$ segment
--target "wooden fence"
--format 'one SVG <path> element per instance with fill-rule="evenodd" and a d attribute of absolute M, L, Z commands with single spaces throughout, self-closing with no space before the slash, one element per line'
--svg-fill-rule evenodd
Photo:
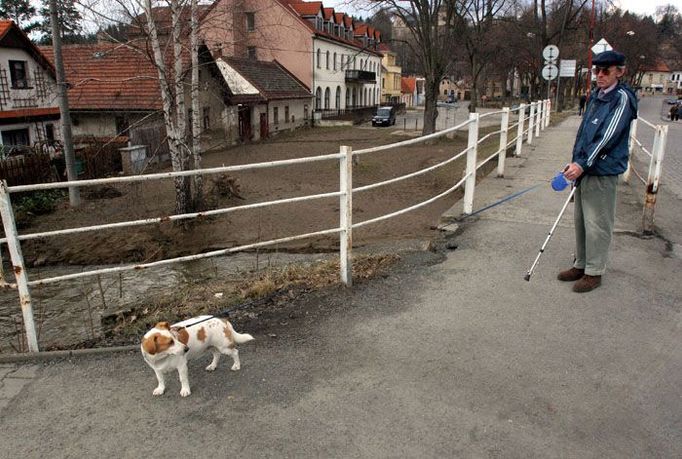
<path fill-rule="evenodd" d="M 6 180 L 9 186 L 24 185 L 37 183 L 54 181 L 55 177 L 48 154 L 28 154 L 0 160 L 0 179 Z"/>

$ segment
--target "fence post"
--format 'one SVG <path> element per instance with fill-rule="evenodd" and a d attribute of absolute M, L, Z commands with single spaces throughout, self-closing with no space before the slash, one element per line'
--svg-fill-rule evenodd
<path fill-rule="evenodd" d="M 542 110 L 544 103 L 544 101 L 538 101 L 538 108 L 536 114 L 537 118 L 535 124 L 535 137 L 540 137 L 540 132 L 541 126 L 543 122 L 542 114 Z"/>
<path fill-rule="evenodd" d="M 351 258 L 352 254 L 352 166 L 353 160 L 352 147 L 348 146 L 340 146 L 340 152 L 341 156 L 340 161 L 340 229 L 340 272 L 341 282 L 348 287 L 352 287 L 352 262 Z"/>
<path fill-rule="evenodd" d="M 467 177 L 465 183 L 464 203 L 463 214 L 471 214 L 473 211 L 473 202 L 476 177 L 476 171 L 477 151 L 479 128 L 479 113 L 470 113 L 469 120 L 468 141 L 467 154 L 466 171 Z"/>
<path fill-rule="evenodd" d="M 529 120 L 528 131 L 527 142 L 529 145 L 532 144 L 535 116 L 536 102 L 532 102 L 530 105 L 530 111 Z"/>
<path fill-rule="evenodd" d="M 2 180 L 0 183 L 0 212 L 10 254 L 12 266 L 14 271 L 19 295 L 28 347 L 30 352 L 37 352 L 39 351 L 32 307 L 31 297 L 28 285 L 28 280 L 20 243 L 17 238 L 17 231 L 6 181 Z"/>
<path fill-rule="evenodd" d="M 552 108 L 552 103 L 551 99 L 548 99 L 547 102 L 547 108 L 545 122 L 545 127 L 548 127 L 550 123 L 550 119 Z"/>
<path fill-rule="evenodd" d="M 504 177 L 504 168 L 507 149 L 508 131 L 510 111 L 510 107 L 504 107 L 502 116 L 501 125 L 500 140 L 498 160 L 497 177 Z"/>
<path fill-rule="evenodd" d="M 630 179 L 631 173 L 631 163 L 634 151 L 634 146 L 636 142 L 637 130 L 637 118 L 632 120 L 630 128 L 630 133 L 628 145 L 628 163 L 627 168 L 623 175 L 623 181 L 628 184 Z"/>
<path fill-rule="evenodd" d="M 667 125 L 657 125 L 656 130 L 652 155 L 650 163 L 646 189 L 645 201 L 643 213 L 643 234 L 652 234 L 654 227 L 654 214 L 659 181 L 660 179 L 662 162 L 666 146 L 668 127 Z"/>
<path fill-rule="evenodd" d="M 515 156 L 520 156 L 522 152 L 522 148 L 524 132 L 524 128 L 525 114 L 526 104 L 522 103 L 519 108 L 519 117 L 517 129 L 517 136 L 516 143 Z"/>

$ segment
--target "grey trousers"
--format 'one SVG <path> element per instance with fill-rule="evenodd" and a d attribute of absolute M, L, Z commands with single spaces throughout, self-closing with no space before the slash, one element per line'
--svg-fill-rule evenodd
<path fill-rule="evenodd" d="M 574 267 L 585 270 L 585 274 L 593 276 L 602 275 L 606 267 L 608 252 L 611 242 L 615 218 L 616 198 L 618 176 L 588 176 L 583 177 L 575 193 L 574 222 L 575 226 L 576 248 Z"/>

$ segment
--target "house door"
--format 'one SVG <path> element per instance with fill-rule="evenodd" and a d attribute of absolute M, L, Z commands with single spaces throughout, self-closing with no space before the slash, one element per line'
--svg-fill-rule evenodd
<path fill-rule="evenodd" d="M 264 139 L 268 137 L 268 120 L 267 113 L 260 113 L 260 139 Z"/>
<path fill-rule="evenodd" d="M 242 142 L 248 141 L 252 138 L 251 127 L 251 118 L 250 107 L 246 106 L 240 106 L 238 110 L 239 137 Z"/>

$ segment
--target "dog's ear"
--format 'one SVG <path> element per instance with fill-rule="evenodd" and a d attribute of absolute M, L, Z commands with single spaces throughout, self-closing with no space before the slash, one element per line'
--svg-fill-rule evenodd
<path fill-rule="evenodd" d="M 154 334 L 150 336 L 143 339 L 142 343 L 142 347 L 147 354 L 154 355 L 157 351 L 157 341 L 158 335 Z"/>
<path fill-rule="evenodd" d="M 155 325 L 155 328 L 161 329 L 170 330 L 170 327 L 169 323 L 164 321 L 165 322 L 160 322 Z"/>
<path fill-rule="evenodd" d="M 178 340 L 185 345 L 187 345 L 189 340 L 189 334 L 186 329 L 185 327 L 173 327 L 171 330 Z"/>

